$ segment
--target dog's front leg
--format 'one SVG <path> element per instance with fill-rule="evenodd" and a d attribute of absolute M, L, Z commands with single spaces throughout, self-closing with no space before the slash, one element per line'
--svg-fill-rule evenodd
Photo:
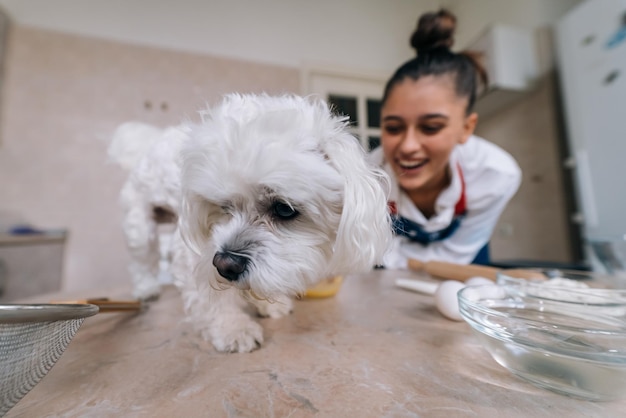
<path fill-rule="evenodd" d="M 271 301 L 257 299 L 252 296 L 249 299 L 250 303 L 255 307 L 259 315 L 263 317 L 276 318 L 280 318 L 289 314 L 293 311 L 293 302 L 291 298 L 285 295 L 282 295 Z"/>
<path fill-rule="evenodd" d="M 249 352 L 258 348 L 263 343 L 263 332 L 262 327 L 243 311 L 245 303 L 238 290 L 232 288 L 217 290 L 207 287 L 201 296 L 195 291 L 188 292 L 183 291 L 187 313 L 204 339 L 210 341 L 218 351 L 227 352 Z"/>

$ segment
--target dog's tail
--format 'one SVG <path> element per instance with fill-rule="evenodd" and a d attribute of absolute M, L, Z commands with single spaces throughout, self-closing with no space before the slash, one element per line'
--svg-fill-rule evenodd
<path fill-rule="evenodd" d="M 163 130 L 154 126 L 138 122 L 126 122 L 118 127 L 113 134 L 108 150 L 108 154 L 109 160 L 115 162 L 128 171 L 138 163 L 138 162 L 163 135 Z"/>

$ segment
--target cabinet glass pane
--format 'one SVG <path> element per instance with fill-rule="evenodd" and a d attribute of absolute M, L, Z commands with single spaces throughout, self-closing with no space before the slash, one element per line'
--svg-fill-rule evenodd
<path fill-rule="evenodd" d="M 367 126 L 370 128 L 380 128 L 380 122 L 381 100 L 368 98 L 367 101 L 367 110 L 368 122 Z"/>
<path fill-rule="evenodd" d="M 368 139 L 369 149 L 370 151 L 380 146 L 380 137 L 369 136 Z"/>
<path fill-rule="evenodd" d="M 349 121 L 351 125 L 357 125 L 358 122 L 357 101 L 356 97 L 343 96 L 330 94 L 328 97 L 328 101 L 332 108 L 334 112 L 340 115 L 345 115 L 350 117 Z"/>

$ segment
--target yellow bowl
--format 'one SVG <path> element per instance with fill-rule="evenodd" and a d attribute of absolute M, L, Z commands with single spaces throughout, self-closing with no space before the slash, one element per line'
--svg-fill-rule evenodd
<path fill-rule="evenodd" d="M 331 297 L 338 293 L 341 286 L 343 280 L 342 276 L 334 276 L 336 277 L 329 278 L 322 280 L 316 285 L 308 289 L 307 290 L 304 296 L 307 298 L 326 298 Z"/>

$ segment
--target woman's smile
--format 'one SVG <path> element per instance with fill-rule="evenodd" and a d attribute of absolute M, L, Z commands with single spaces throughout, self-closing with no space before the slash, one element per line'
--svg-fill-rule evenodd
<path fill-rule="evenodd" d="M 420 173 L 422 169 L 430 160 L 426 158 L 418 160 L 396 159 L 397 166 L 401 169 L 401 175 L 416 175 Z"/>

